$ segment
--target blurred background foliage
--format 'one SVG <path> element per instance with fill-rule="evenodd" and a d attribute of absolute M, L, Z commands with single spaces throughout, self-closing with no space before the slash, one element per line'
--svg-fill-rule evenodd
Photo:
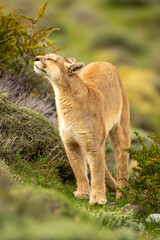
<path fill-rule="evenodd" d="M 39 24 L 43 29 L 49 26 L 54 27 L 58 27 L 62 30 L 50 33 L 50 39 L 54 39 L 56 43 L 56 47 L 68 46 L 58 53 L 67 57 L 74 57 L 79 61 L 84 61 L 86 64 L 93 61 L 107 61 L 117 66 L 125 88 L 129 98 L 131 109 L 131 122 L 133 127 L 149 131 L 153 131 L 160 136 L 160 125 L 159 121 L 160 115 L 160 100 L 159 96 L 160 92 L 160 56 L 159 52 L 160 46 L 160 0 L 80 0 L 82 1 L 75 0 L 48 0 L 48 5 L 45 12 L 48 18 L 44 16 L 40 19 Z M 7 13 L 16 8 L 20 9 L 20 13 L 35 18 L 37 9 L 45 3 L 41 0 L 8 0 L 4 1 L 0 1 L 4 8 L 4 12 Z M 51 51 L 51 49 L 44 51 L 46 52 Z"/>

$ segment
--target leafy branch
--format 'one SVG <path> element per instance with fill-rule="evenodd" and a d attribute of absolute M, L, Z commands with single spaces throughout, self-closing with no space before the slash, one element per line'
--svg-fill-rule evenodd
<path fill-rule="evenodd" d="M 55 31 L 61 30 L 55 27 L 51 28 L 50 26 L 43 29 L 38 26 L 38 23 L 42 16 L 46 16 L 44 12 L 47 6 L 47 2 L 42 6 L 38 9 L 37 16 L 33 18 L 18 13 L 18 10 L 15 10 L 7 14 L 3 14 L 3 9 L 0 5 L 0 30 L 1 28 L 0 35 L 0 72 L 3 73 L 7 72 L 8 70 L 21 71 L 23 67 L 28 67 L 29 64 L 33 59 L 36 55 L 42 54 L 43 51 L 48 48 L 51 48 L 54 53 L 60 49 L 56 49 L 54 40 L 49 40 L 49 36 Z"/>

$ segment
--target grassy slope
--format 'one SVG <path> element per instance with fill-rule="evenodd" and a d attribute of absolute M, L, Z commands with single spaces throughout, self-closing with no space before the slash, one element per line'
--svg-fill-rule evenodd
<path fill-rule="evenodd" d="M 12 239 L 13 235 L 17 239 L 34 239 L 39 239 L 39 235 L 43 236 L 42 239 L 50 239 L 54 236 L 58 239 L 88 239 L 105 239 L 107 235 L 111 239 L 134 239 L 138 236 L 133 232 L 140 231 L 144 228 L 131 212 L 122 210 L 121 207 L 126 203 L 124 199 L 116 202 L 115 195 L 107 194 L 108 202 L 113 202 L 103 207 L 90 207 L 87 200 L 78 200 L 73 197 L 73 192 L 75 189 L 72 172 L 68 164 L 63 147 L 60 142 L 57 130 L 52 125 L 45 117 L 32 111 L 14 104 L 5 100 L 5 96 L 1 94 L 0 109 L 0 123 L 1 133 L 0 144 L 1 158 L 5 160 L 9 165 L 16 182 L 16 186 L 11 190 L 8 183 L 1 171 L 0 186 L 1 202 L 0 215 L 3 222 L 3 228 L 0 229 L 3 239 Z M 128 227 L 127 231 L 118 232 L 112 233 L 107 230 L 108 227 L 116 230 L 122 227 Z M 151 233 L 155 226 L 147 228 Z M 5 168 L 4 164 L 1 169 Z M 140 217 L 147 217 L 141 215 Z"/>
<path fill-rule="evenodd" d="M 57 175 L 64 180 L 73 179 L 73 173 L 68 161 L 62 144 L 57 130 L 52 123 L 48 121 L 45 117 L 29 109 L 23 107 L 19 107 L 18 104 L 14 104 L 11 102 L 5 100 L 6 96 L 5 94 L 0 94 L 0 132 L 1 130 L 0 139 L 0 145 L 1 157 L 5 158 L 6 162 L 10 165 L 16 166 L 20 171 L 25 173 L 29 171 L 31 167 L 36 172 L 41 171 L 45 173 L 49 178 L 51 174 L 57 178 Z M 25 167 L 30 165 L 27 169 Z M 28 165 L 24 164 L 28 162 Z M 47 182 L 47 179 L 44 180 Z"/>
<path fill-rule="evenodd" d="M 112 232 L 106 228 L 101 230 L 96 219 L 81 208 L 77 206 L 67 199 L 67 197 L 57 191 L 35 186 L 30 184 L 27 186 L 21 183 L 21 184 L 14 181 L 15 184 L 13 188 L 10 171 L 2 161 L 0 161 L 0 220 L 1 224 L 0 231 L 0 235 L 2 240 L 15 239 L 17 240 L 22 239 L 83 239 L 124 239 L 128 240 L 133 239 L 137 239 L 138 234 L 137 234 L 131 230 L 119 230 L 115 232 Z M 3 184 L 4 178 L 6 185 Z"/>

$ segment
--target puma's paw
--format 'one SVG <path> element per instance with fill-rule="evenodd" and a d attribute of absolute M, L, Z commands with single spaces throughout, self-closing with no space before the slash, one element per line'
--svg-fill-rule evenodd
<path fill-rule="evenodd" d="M 88 192 L 83 192 L 75 191 L 74 194 L 75 197 L 79 199 L 89 199 L 90 197 L 90 193 Z"/>
<path fill-rule="evenodd" d="M 89 204 L 90 203 L 92 205 L 105 205 L 107 201 L 105 197 L 98 197 L 95 195 L 93 196 L 91 196 Z"/>

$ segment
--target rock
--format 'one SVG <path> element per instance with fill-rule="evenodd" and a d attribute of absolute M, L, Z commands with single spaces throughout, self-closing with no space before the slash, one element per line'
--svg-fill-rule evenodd
<path fill-rule="evenodd" d="M 150 214 L 145 221 L 149 223 L 153 222 L 160 223 L 160 214 Z"/>
<path fill-rule="evenodd" d="M 126 210 L 133 210 L 134 215 L 135 214 L 144 213 L 146 212 L 146 208 L 141 205 L 136 205 L 126 204 L 123 208 L 124 210 L 128 209 Z"/>

